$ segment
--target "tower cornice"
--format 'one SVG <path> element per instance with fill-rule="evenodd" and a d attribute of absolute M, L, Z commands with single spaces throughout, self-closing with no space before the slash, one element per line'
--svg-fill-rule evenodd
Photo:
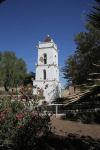
<path fill-rule="evenodd" d="M 49 47 L 44 47 L 40 48 L 36 46 L 37 49 L 44 49 L 53 48 L 58 52 L 61 50 L 58 50 L 54 47 L 53 46 Z"/>

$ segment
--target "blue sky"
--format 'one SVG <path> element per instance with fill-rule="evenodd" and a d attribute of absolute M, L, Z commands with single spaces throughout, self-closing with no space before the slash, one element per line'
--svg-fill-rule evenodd
<path fill-rule="evenodd" d="M 97 6 L 96 2 L 93 0 L 39 0 L 7 0 L 7 1 L 0 4 L 0 50 L 3 54 L 5 50 L 6 51 L 12 51 L 16 53 L 17 58 L 21 58 L 26 62 L 27 66 L 27 72 L 31 72 L 29 71 L 35 72 L 36 70 L 35 61 L 37 64 L 38 51 L 36 47 L 37 46 L 39 41 L 44 42 L 44 41 L 49 33 L 50 40 L 51 39 L 53 39 L 54 43 L 57 44 L 58 50 L 61 50 L 58 54 L 58 65 L 62 67 L 66 66 L 65 65 L 65 60 L 68 59 L 68 55 L 72 55 L 75 51 L 76 50 L 76 46 L 73 40 L 74 38 L 74 33 L 78 34 L 80 32 L 85 32 L 87 31 L 84 26 L 85 22 L 83 18 L 82 17 L 82 13 L 88 9 L 95 11 L 94 9 L 89 6 L 88 7 L 88 3 Z M 60 72 L 60 81 L 62 81 L 62 89 L 65 84 L 66 84 L 67 80 L 62 77 L 64 77 L 63 72 Z"/>

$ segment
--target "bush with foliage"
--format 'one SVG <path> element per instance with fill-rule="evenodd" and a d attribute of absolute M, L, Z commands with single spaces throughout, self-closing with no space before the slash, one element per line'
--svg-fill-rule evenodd
<path fill-rule="evenodd" d="M 37 113 L 35 113 L 35 107 L 38 106 L 38 97 L 34 96 L 32 92 L 32 88 L 31 85 L 26 86 L 28 87 L 23 87 L 22 85 L 22 91 L 21 89 L 22 95 L 23 97 L 24 95 L 27 99 L 27 103 L 26 101 L 25 106 L 23 105 L 22 101 L 17 101 L 11 102 L 11 99 L 9 98 L 3 98 L 1 103 L 0 110 L 0 145 L 4 146 L 9 147 L 16 150 L 17 149 L 27 149 L 27 150 L 35 147 L 36 145 L 36 136 L 38 136 L 41 132 L 43 136 L 44 135 L 48 132 L 49 126 L 49 121 L 47 117 L 47 116 L 43 118 L 44 117 L 39 116 L 39 109 L 37 109 Z M 33 104 L 33 110 L 30 111 L 30 106 L 29 102 L 30 100 Z M 12 96 L 11 94 L 10 96 Z"/>
<path fill-rule="evenodd" d="M 87 114 L 83 114 L 78 117 L 82 122 L 82 123 L 89 124 L 94 123 L 95 117 L 93 113 L 85 113 Z"/>

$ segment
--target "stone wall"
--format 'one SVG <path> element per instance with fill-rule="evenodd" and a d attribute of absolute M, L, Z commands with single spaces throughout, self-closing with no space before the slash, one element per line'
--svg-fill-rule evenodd
<path fill-rule="evenodd" d="M 61 97 L 65 97 L 69 95 L 69 90 L 65 89 L 67 90 L 61 90 Z"/>
<path fill-rule="evenodd" d="M 5 87 L 3 85 L 1 88 L 0 86 L 0 91 L 5 91 Z"/>
<path fill-rule="evenodd" d="M 66 96 L 71 95 L 79 93 L 80 91 L 77 87 L 73 86 L 69 86 L 69 91 L 68 89 L 64 90 L 61 90 L 61 97 L 68 97 Z"/>

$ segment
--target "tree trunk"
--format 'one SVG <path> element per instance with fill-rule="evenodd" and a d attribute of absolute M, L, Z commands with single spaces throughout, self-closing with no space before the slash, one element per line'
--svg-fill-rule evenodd
<path fill-rule="evenodd" d="M 5 91 L 8 91 L 6 82 L 4 83 Z"/>

